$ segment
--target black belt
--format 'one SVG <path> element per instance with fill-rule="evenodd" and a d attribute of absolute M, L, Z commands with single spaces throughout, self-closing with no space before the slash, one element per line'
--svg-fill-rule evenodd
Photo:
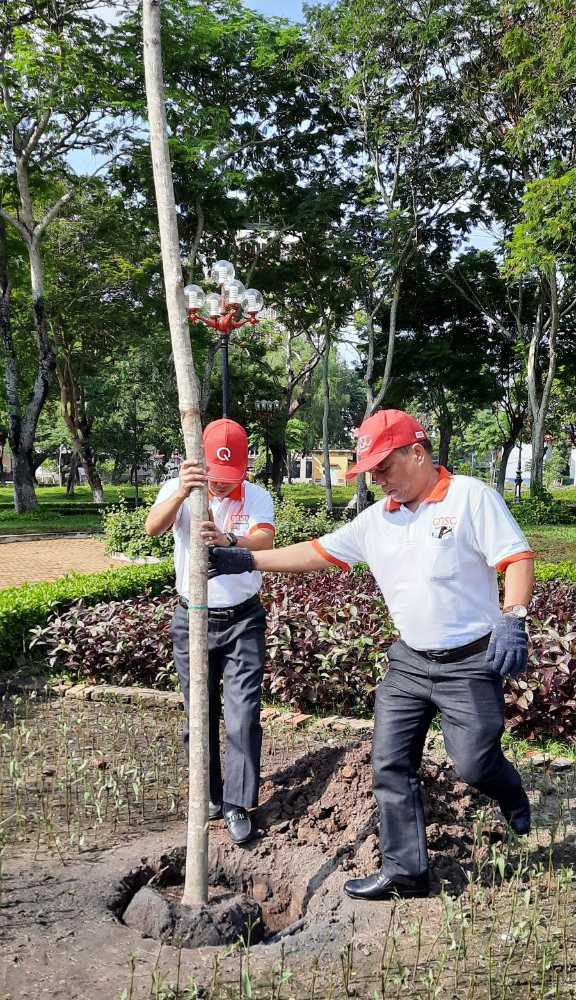
<path fill-rule="evenodd" d="M 240 616 L 244 613 L 260 603 L 258 593 L 240 604 L 227 608 L 208 608 L 208 619 L 216 621 L 230 621 Z M 179 594 L 178 601 L 181 607 L 188 611 L 188 601 Z"/>
<path fill-rule="evenodd" d="M 423 657 L 430 661 L 442 663 L 451 663 L 486 650 L 489 644 L 491 633 L 490 633 L 468 644 L 454 648 L 438 650 L 412 650 L 417 655 Z"/>

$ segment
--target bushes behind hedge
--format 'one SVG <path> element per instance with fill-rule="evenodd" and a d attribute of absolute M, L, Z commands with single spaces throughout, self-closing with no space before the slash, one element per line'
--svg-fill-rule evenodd
<path fill-rule="evenodd" d="M 117 570 L 110 570 L 90 575 L 70 574 L 55 582 L 49 583 L 25 584 L 0 591 L 0 671 L 12 668 L 17 658 L 29 648 L 32 628 L 44 626 L 49 617 L 68 608 L 75 602 L 81 601 L 84 606 L 93 605 L 104 600 L 124 599 L 141 594 L 143 590 L 150 594 L 157 594 L 172 583 L 174 571 L 171 559 L 151 566 L 132 566 Z"/>

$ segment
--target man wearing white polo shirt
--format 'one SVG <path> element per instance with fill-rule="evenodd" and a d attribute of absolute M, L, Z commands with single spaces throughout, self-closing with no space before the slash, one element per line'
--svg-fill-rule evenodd
<path fill-rule="evenodd" d="M 347 475 L 370 471 L 385 497 L 349 523 L 322 538 L 270 552 L 235 554 L 218 547 L 211 552 L 212 573 L 236 573 L 250 567 L 281 572 L 303 572 L 336 566 L 344 570 L 359 562 L 366 562 L 375 576 L 401 638 L 389 650 L 389 669 L 377 692 L 372 760 L 374 794 L 379 808 L 382 867 L 375 875 L 346 882 L 345 892 L 356 899 L 381 900 L 393 895 L 424 896 L 430 891 L 425 827 L 417 774 L 429 725 L 439 711 L 446 748 L 462 778 L 497 801 L 511 828 L 520 836 L 530 832 L 530 807 L 518 774 L 502 753 L 500 742 L 504 726 L 503 677 L 524 671 L 527 664 L 526 616 L 533 585 L 533 553 L 500 496 L 480 481 L 464 476 L 454 476 L 431 462 L 431 446 L 422 427 L 405 412 L 386 409 L 365 420 L 358 433 L 358 462 Z M 504 608 L 500 612 L 497 573 L 505 572 Z"/>
<path fill-rule="evenodd" d="M 258 595 L 262 579 L 259 572 L 249 571 L 236 576 L 208 580 L 208 593 L 210 820 L 223 816 L 232 842 L 239 844 L 251 839 L 252 829 L 248 809 L 258 804 L 262 731 L 260 723 L 261 688 L 264 662 L 266 616 Z M 201 533 L 207 544 L 240 549 L 244 551 L 272 548 L 274 531 L 273 501 L 269 493 L 258 485 L 247 482 L 248 446 L 245 430 L 233 420 L 223 419 L 209 424 L 204 431 L 203 440 L 207 470 L 189 461 L 182 463 L 178 480 L 171 480 L 161 488 L 146 521 L 146 532 L 157 536 L 172 527 L 175 543 L 174 556 L 178 597 L 171 628 L 175 664 L 183 692 L 187 717 L 183 735 L 184 751 L 189 754 L 188 710 L 189 689 L 188 591 L 189 569 L 189 509 L 186 501 L 192 489 L 201 487 L 208 481 L 210 521 L 201 524 Z M 221 710 L 220 684 L 222 679 L 226 737 L 224 782 L 221 775 L 219 731 Z"/>

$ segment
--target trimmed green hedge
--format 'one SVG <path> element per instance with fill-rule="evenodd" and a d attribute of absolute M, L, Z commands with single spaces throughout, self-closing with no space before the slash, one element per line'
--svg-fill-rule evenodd
<path fill-rule="evenodd" d="M 50 614 L 66 609 L 74 602 L 82 599 L 87 607 L 105 600 L 111 601 L 137 596 L 145 589 L 151 594 L 157 594 L 172 583 L 174 573 L 172 559 L 157 564 L 142 566 L 131 566 L 116 570 L 109 570 L 91 575 L 71 574 L 51 583 L 25 584 L 0 591 L 0 671 L 12 668 L 18 656 L 26 651 L 32 628 L 45 625 Z"/>

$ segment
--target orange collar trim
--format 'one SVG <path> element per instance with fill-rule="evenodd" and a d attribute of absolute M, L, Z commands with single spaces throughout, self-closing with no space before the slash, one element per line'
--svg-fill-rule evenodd
<path fill-rule="evenodd" d="M 435 466 L 436 471 L 439 473 L 439 477 L 430 493 L 422 502 L 430 503 L 444 500 L 447 494 L 453 476 L 444 466 Z M 391 498 L 388 498 L 385 505 L 386 512 L 392 513 L 399 509 L 402 505 Z"/>
<path fill-rule="evenodd" d="M 244 484 L 242 483 L 236 486 L 226 497 L 222 498 L 224 500 L 228 499 L 235 500 L 244 500 Z M 214 496 L 210 490 L 208 490 L 208 498 L 211 499 L 220 499 Z"/>

